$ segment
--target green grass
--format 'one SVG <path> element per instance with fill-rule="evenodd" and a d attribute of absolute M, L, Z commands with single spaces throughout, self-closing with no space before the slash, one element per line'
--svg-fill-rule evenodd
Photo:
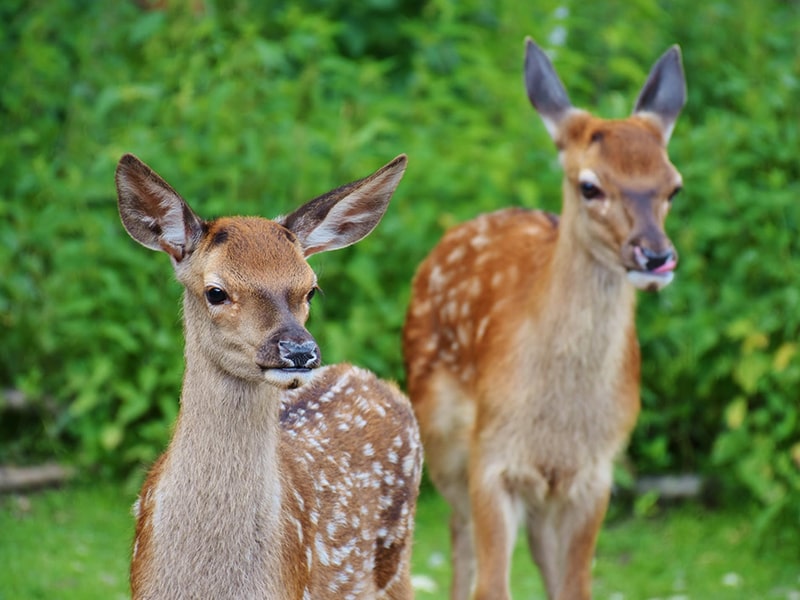
<path fill-rule="evenodd" d="M 667 600 L 800 599 L 800 544 L 782 548 L 760 547 L 754 540 L 752 519 L 745 512 L 710 512 L 694 505 L 686 505 L 663 512 L 656 517 L 620 519 L 607 523 L 601 535 L 594 570 L 594 595 L 596 599 L 620 600 Z M 133 496 L 114 483 L 100 482 L 40 493 L 28 497 L 0 496 L 0 600 L 68 599 L 112 599 L 128 597 L 127 570 L 133 521 L 129 511 Z M 424 586 L 417 590 L 419 600 L 446 599 L 449 579 L 448 508 L 433 492 L 425 491 L 422 496 L 417 517 L 413 573 Z M 521 537 L 514 558 L 512 580 L 515 600 L 545 598 Z"/>
<path fill-rule="evenodd" d="M 618 519 L 605 525 L 600 537 L 594 567 L 594 599 L 621 600 L 756 600 L 771 599 L 800 600 L 800 541 L 792 547 L 776 548 L 755 542 L 754 523 L 747 513 L 739 511 L 712 512 L 693 503 L 662 511 L 654 517 Z M 450 575 L 449 560 L 448 508 L 431 492 L 423 494 L 417 519 L 417 537 L 414 556 L 414 575 L 421 576 L 435 591 L 418 590 L 417 597 L 421 600 L 446 599 Z M 515 599 L 546 599 L 539 576 L 529 557 L 524 537 L 519 535 L 512 567 L 512 592 Z"/>
<path fill-rule="evenodd" d="M 133 499 L 112 484 L 103 482 L 96 485 L 84 485 L 61 490 L 52 490 L 29 496 L 0 496 L 0 600 L 73 599 L 78 600 L 103 599 L 110 600 L 129 597 L 127 574 L 133 520 L 129 509 Z"/>

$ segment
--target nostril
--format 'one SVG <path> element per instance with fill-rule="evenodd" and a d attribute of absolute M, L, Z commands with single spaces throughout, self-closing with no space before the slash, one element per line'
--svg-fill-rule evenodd
<path fill-rule="evenodd" d="M 301 352 L 299 353 L 291 354 L 288 358 L 293 364 L 294 367 L 299 368 L 308 368 L 315 358 L 315 354 L 310 352 Z"/>
<path fill-rule="evenodd" d="M 308 341 L 300 343 L 289 341 L 279 341 L 278 343 L 281 359 L 288 368 L 314 368 L 319 365 L 319 351 L 316 343 L 312 341 Z"/>

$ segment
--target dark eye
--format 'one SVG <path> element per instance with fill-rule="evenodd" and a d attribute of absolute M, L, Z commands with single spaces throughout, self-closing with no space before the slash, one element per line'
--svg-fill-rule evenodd
<path fill-rule="evenodd" d="M 596 185 L 588 181 L 584 181 L 579 184 L 581 194 L 585 200 L 592 200 L 597 199 L 603 196 L 603 191 Z"/>
<path fill-rule="evenodd" d="M 676 187 L 673 192 L 669 195 L 668 200 L 670 202 L 681 192 L 682 188 L 683 187 Z"/>
<path fill-rule="evenodd" d="M 312 299 L 313 299 L 317 292 L 318 288 L 314 287 L 308 293 L 306 297 L 306 303 L 310 303 Z"/>
<path fill-rule="evenodd" d="M 210 305 L 218 305 L 222 304 L 228 300 L 229 298 L 228 294 L 222 289 L 216 286 L 212 286 L 205 289 L 205 296 Z"/>

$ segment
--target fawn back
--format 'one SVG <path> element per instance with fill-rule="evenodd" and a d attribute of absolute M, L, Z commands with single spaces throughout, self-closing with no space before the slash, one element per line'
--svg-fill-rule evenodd
<path fill-rule="evenodd" d="M 392 385 L 361 369 L 346 364 L 322 367 L 319 347 L 305 326 L 318 279 L 305 259 L 312 254 L 349 245 L 364 237 L 378 224 L 405 169 L 406 159 L 402 155 L 369 177 L 329 192 L 276 221 L 253 217 L 200 218 L 166 182 L 135 157 L 126 154 L 116 170 L 121 219 L 132 237 L 147 247 L 166 252 L 185 291 L 183 302 L 186 365 L 178 420 L 168 448 L 151 469 L 135 506 L 137 521 L 131 571 L 133 598 L 247 598 L 294 599 L 338 596 L 352 598 L 411 598 L 410 557 L 414 514 L 421 468 L 421 453 L 416 422 L 407 399 Z"/>
<path fill-rule="evenodd" d="M 686 95 L 679 51 L 674 46 L 654 65 L 631 117 L 607 121 L 573 107 L 548 57 L 528 39 L 525 72 L 527 92 L 556 145 L 564 171 L 562 215 L 516 208 L 483 215 L 450 230 L 421 264 L 414 279 L 403 342 L 409 392 L 420 426 L 430 474 L 436 486 L 452 506 L 453 598 L 508 599 L 509 562 L 520 516 L 525 524 L 532 553 L 541 570 L 550 598 L 590 598 L 590 568 L 595 541 L 608 502 L 613 458 L 624 444 L 639 412 L 639 352 L 634 323 L 635 289 L 659 289 L 671 281 L 678 257 L 664 230 L 664 220 L 682 180 L 666 154 L 666 145 Z"/>

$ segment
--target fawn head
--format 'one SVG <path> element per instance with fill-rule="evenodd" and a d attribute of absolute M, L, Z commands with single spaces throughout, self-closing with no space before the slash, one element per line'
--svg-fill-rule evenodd
<path fill-rule="evenodd" d="M 600 119 L 573 107 L 548 57 L 529 37 L 526 41 L 525 81 L 529 99 L 542 118 L 559 151 L 564 173 L 564 202 L 562 223 L 596 259 L 612 268 L 623 268 L 631 283 L 639 289 L 657 290 L 671 282 L 678 255 L 664 230 L 664 222 L 674 196 L 680 190 L 683 180 L 668 158 L 666 147 L 676 120 L 686 100 L 686 88 L 679 47 L 673 46 L 655 63 L 639 95 L 632 116 L 619 120 Z"/>
<path fill-rule="evenodd" d="M 184 316 L 186 324 L 187 351 L 203 352 L 209 363 L 228 375 L 247 381 L 266 382 L 282 388 L 295 388 L 309 380 L 313 370 L 321 364 L 320 348 L 305 327 L 311 299 L 317 288 L 317 278 L 305 259 L 312 254 L 349 246 L 369 234 L 380 221 L 404 172 L 407 160 L 403 154 L 370 176 L 334 190 L 311 201 L 286 216 L 272 220 L 256 217 L 229 217 L 206 221 L 199 217 L 165 181 L 135 156 L 128 154 L 121 158 L 116 173 L 119 212 L 125 229 L 136 241 L 148 248 L 169 254 L 178 279 L 184 285 Z"/>

